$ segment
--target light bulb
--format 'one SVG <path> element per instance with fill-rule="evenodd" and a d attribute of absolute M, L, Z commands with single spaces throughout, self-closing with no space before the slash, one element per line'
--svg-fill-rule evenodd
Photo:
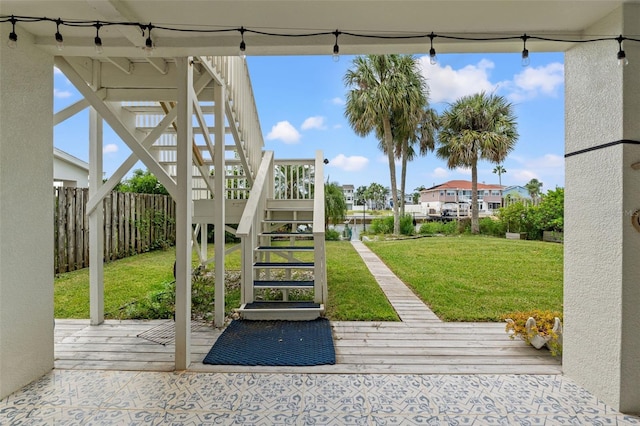
<path fill-rule="evenodd" d="M 239 50 L 239 54 L 240 58 L 245 59 L 246 57 L 246 44 L 244 40 L 243 39 L 240 43 Z"/>
<path fill-rule="evenodd" d="M 530 60 L 529 53 L 528 49 L 523 49 L 522 54 L 522 66 L 525 67 L 529 66 L 530 64 Z"/>
<path fill-rule="evenodd" d="M 333 52 L 332 57 L 333 62 L 339 62 L 340 58 L 339 51 L 339 47 L 337 43 L 336 43 L 333 48 Z"/>
<path fill-rule="evenodd" d="M 437 58 L 435 49 L 432 47 L 429 52 L 430 62 L 431 65 L 436 65 L 437 63 Z"/>
<path fill-rule="evenodd" d="M 11 32 L 9 36 L 9 41 L 8 39 L 7 45 L 8 47 L 13 49 L 17 48 L 17 35 L 15 32 Z"/>
<path fill-rule="evenodd" d="M 149 35 L 145 42 L 145 46 L 143 49 L 145 52 L 146 56 L 152 56 L 153 54 L 154 47 L 153 42 Z"/>
<path fill-rule="evenodd" d="M 95 45 L 95 50 L 97 54 L 102 54 L 104 50 L 103 47 L 102 42 L 100 37 L 96 36 L 94 41 Z"/>
<path fill-rule="evenodd" d="M 59 31 L 55 33 L 55 36 L 56 44 L 58 51 L 62 51 L 64 48 L 63 37 Z"/>
<path fill-rule="evenodd" d="M 617 55 L 618 65 L 620 66 L 624 66 L 628 65 L 629 62 L 627 58 L 624 50 L 620 50 Z"/>

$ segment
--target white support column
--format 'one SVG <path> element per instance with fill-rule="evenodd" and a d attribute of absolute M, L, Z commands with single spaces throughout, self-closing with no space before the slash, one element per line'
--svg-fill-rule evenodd
<path fill-rule="evenodd" d="M 2 122 L 0 129 L 0 242 L 0 355 L 0 400 L 50 371 L 54 365 L 54 309 L 53 296 L 54 282 L 52 246 L 53 238 L 53 100 L 53 57 L 34 46 L 33 36 L 21 30 L 18 49 L 10 49 L 4 41 L 0 43 L 0 115 Z"/>
<path fill-rule="evenodd" d="M 579 44 L 567 52 L 565 63 L 566 88 L 566 161 L 564 292 L 564 327 L 563 370 L 566 375 L 595 394 L 600 399 L 622 412 L 640 414 L 640 265 L 640 232 L 632 224 L 632 213 L 640 208 L 640 170 L 636 170 L 640 155 L 640 49 L 637 43 L 627 42 L 622 45 L 630 61 L 627 67 L 619 67 L 616 62 L 617 42 Z M 587 30 L 586 34 L 638 34 L 640 30 L 640 4 L 625 3 L 610 15 Z"/>
<path fill-rule="evenodd" d="M 214 148 L 214 184 L 215 194 L 214 215 L 215 237 L 214 235 L 215 257 L 215 282 L 214 325 L 221 328 L 224 324 L 225 312 L 225 197 L 225 111 L 224 107 L 225 93 L 225 86 L 216 83 L 214 87 L 214 110 L 215 130 L 214 139 L 215 143 Z"/>
<path fill-rule="evenodd" d="M 190 95 L 190 90 L 193 84 L 193 77 L 191 57 L 176 58 L 178 79 L 177 86 L 178 90 L 177 109 L 178 107 L 177 122 L 177 197 L 174 198 L 176 202 L 176 289 L 175 312 L 175 370 L 184 370 L 188 368 L 191 362 L 190 346 L 191 304 L 191 257 L 192 219 L 192 102 Z"/>
<path fill-rule="evenodd" d="M 206 268 L 206 262 L 208 259 L 208 245 L 207 247 L 208 241 L 208 223 L 202 223 L 200 227 L 200 255 L 201 259 L 203 259 L 205 263 Z"/>
<path fill-rule="evenodd" d="M 90 293 L 90 325 L 98 325 L 104 323 L 104 231 L 103 227 L 104 219 L 103 208 L 97 208 L 89 213 L 89 219 Z M 102 185 L 103 165 L 103 121 L 94 108 L 90 108 L 89 115 L 89 164 L 90 168 L 89 177 L 89 194 L 90 198 L 94 196 Z"/>

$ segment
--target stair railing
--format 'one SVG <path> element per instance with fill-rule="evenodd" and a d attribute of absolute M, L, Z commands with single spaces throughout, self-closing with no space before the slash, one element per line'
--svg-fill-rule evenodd
<path fill-rule="evenodd" d="M 254 259 L 254 249 L 258 244 L 258 236 L 260 232 L 261 221 L 264 217 L 264 212 L 266 208 L 266 200 L 272 190 L 273 184 L 273 151 L 265 151 L 248 198 L 245 208 L 237 229 L 236 235 L 241 238 L 242 262 L 242 282 L 241 303 L 252 303 L 254 298 L 253 291 L 254 271 L 253 267 Z"/>

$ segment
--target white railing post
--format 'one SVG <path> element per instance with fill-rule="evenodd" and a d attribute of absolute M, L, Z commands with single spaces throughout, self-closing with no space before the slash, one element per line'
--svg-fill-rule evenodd
<path fill-rule="evenodd" d="M 313 225 L 315 259 L 314 264 L 314 298 L 316 303 L 327 303 L 328 297 L 328 289 L 326 271 L 325 236 L 325 208 L 324 185 L 324 162 L 322 150 L 316 151 L 314 181 L 314 196 Z"/>

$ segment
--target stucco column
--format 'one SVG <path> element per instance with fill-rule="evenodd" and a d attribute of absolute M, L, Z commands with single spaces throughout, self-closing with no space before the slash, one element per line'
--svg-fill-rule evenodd
<path fill-rule="evenodd" d="M 563 370 L 566 375 L 585 387 L 607 403 L 626 413 L 640 413 L 640 233 L 632 224 L 632 213 L 640 208 L 640 171 L 631 167 L 640 161 L 640 44 L 630 41 L 622 44 L 630 63 L 625 67 L 617 66 L 616 55 L 619 46 L 614 40 L 576 46 L 567 52 L 565 59 L 566 93 L 566 160 L 564 292 L 564 337 Z M 587 34 L 628 35 L 640 33 L 640 4 L 626 4 L 588 30 Z"/>
<path fill-rule="evenodd" d="M 0 399 L 41 376 L 53 368 L 54 354 L 53 329 L 54 325 L 53 298 L 53 100 L 53 58 L 35 47 L 28 33 L 20 30 L 17 49 L 8 48 L 4 39 L 0 44 L 0 242 L 0 344 Z"/>

